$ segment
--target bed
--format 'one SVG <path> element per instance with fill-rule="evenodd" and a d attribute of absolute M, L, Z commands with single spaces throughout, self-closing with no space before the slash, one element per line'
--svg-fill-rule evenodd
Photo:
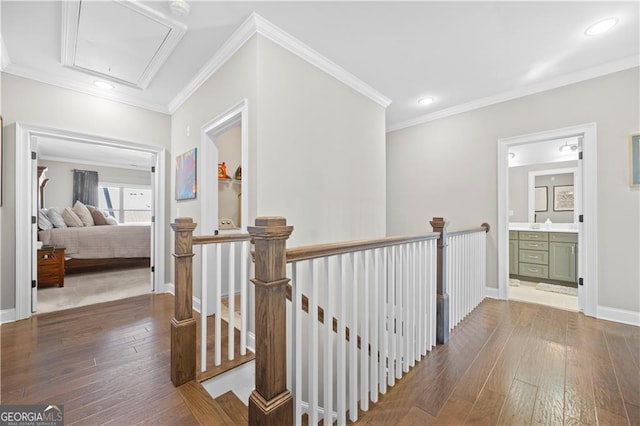
<path fill-rule="evenodd" d="M 65 272 L 72 272 L 76 270 L 84 270 L 90 268 L 119 267 L 139 265 L 149 265 L 151 246 L 151 227 L 148 223 L 143 225 L 135 224 L 120 224 L 120 225 L 55 228 L 39 231 L 39 239 L 46 246 L 65 247 Z"/>

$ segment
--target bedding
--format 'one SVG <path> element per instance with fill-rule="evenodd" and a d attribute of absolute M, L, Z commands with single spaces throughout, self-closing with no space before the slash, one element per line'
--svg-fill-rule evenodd
<path fill-rule="evenodd" d="M 141 225 L 100 226 L 56 228 L 39 231 L 39 236 L 44 245 L 49 245 L 57 247 L 65 247 L 65 256 L 77 259 L 131 258 L 149 258 L 151 249 L 151 228 L 149 224 Z"/>

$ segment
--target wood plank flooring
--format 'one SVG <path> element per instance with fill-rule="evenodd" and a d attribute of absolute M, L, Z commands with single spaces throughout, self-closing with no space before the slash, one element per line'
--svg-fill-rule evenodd
<path fill-rule="evenodd" d="M 640 425 L 640 328 L 586 317 L 581 314 L 538 305 L 485 299 L 452 333 L 449 344 L 437 346 L 366 413 L 361 412 L 358 423 L 414 425 L 423 424 L 459 425 L 527 425 L 532 424 L 555 425 Z"/>
<path fill-rule="evenodd" d="M 405 425 L 424 424 L 518 424 L 640 425 L 640 328 L 598 320 L 574 313 L 537 305 L 487 299 L 452 332 L 450 343 L 437 347 L 392 388 L 366 413 L 360 413 L 360 423 Z M 56 403 L 65 405 L 65 424 L 151 424 L 188 425 L 202 423 L 219 424 L 222 419 L 204 419 L 193 415 L 183 398 L 189 390 L 173 388 L 169 375 L 169 324 L 173 311 L 173 297 L 164 295 L 148 295 L 87 307 L 36 316 L 28 320 L 3 325 L 0 329 L 0 402 L 4 404 Z"/>

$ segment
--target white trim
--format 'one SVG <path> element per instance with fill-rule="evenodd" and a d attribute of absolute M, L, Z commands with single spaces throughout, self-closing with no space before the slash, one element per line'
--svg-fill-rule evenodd
<path fill-rule="evenodd" d="M 16 313 L 15 309 L 6 309 L 0 311 L 0 322 L 1 324 L 13 322 L 16 320 Z"/>
<path fill-rule="evenodd" d="M 167 59 L 175 49 L 187 30 L 187 26 L 137 1 L 127 0 L 114 0 L 117 4 L 129 9 L 146 18 L 169 28 L 164 39 L 145 68 L 136 81 L 123 80 L 98 71 L 77 66 L 75 62 L 80 15 L 80 1 L 65 1 L 62 6 L 61 45 L 61 61 L 64 66 L 87 74 L 94 75 L 113 82 L 141 89 L 146 89 Z"/>
<path fill-rule="evenodd" d="M 495 299 L 502 299 L 499 293 L 499 289 L 496 287 L 492 287 L 486 286 L 485 289 L 485 297 Z"/>
<path fill-rule="evenodd" d="M 32 173 L 31 146 L 33 138 L 42 137 L 53 137 L 93 144 L 139 150 L 155 154 L 156 159 L 154 176 L 156 180 L 155 209 L 155 222 L 153 240 L 153 251 L 155 259 L 151 259 L 155 269 L 153 279 L 156 293 L 161 287 L 161 283 L 165 282 L 165 271 L 163 258 L 165 251 L 165 191 L 166 183 L 165 172 L 166 150 L 161 147 L 114 139 L 46 127 L 22 124 L 17 122 L 16 126 L 15 199 L 15 229 L 16 235 L 31 235 L 32 187 Z M 16 238 L 15 263 L 15 290 L 16 320 L 28 318 L 31 314 L 31 288 L 30 284 L 32 279 L 31 262 L 32 254 L 35 249 L 29 239 L 23 238 Z"/>
<path fill-rule="evenodd" d="M 168 105 L 169 112 L 173 114 L 187 99 L 197 91 L 200 86 L 224 65 L 253 35 L 258 34 L 268 39 L 313 65 L 385 108 L 390 104 L 391 100 L 341 67 L 254 12 L 239 26 L 225 43 L 190 82 Z"/>
<path fill-rule="evenodd" d="M 640 326 L 640 312 L 620 309 L 597 305 L 597 318 L 603 320 L 607 320 L 636 326 Z"/>
<path fill-rule="evenodd" d="M 125 169 L 149 172 L 150 166 L 127 165 L 125 164 L 116 164 L 105 162 L 100 161 L 80 160 L 73 158 L 45 155 L 39 156 L 39 160 L 53 161 L 58 162 L 73 163 L 78 164 L 98 166 L 116 168 L 121 169 Z M 123 185 L 125 184 L 118 183 L 118 185 Z"/>
<path fill-rule="evenodd" d="M 192 300 L 192 308 L 200 314 L 201 312 L 201 300 L 193 295 Z M 165 283 L 164 288 L 164 293 L 168 293 L 174 296 L 175 298 L 175 285 L 172 283 Z"/>
<path fill-rule="evenodd" d="M 585 223 L 579 225 L 579 243 L 578 276 L 584 279 L 585 285 L 579 289 L 579 305 L 587 316 L 597 316 L 598 279 L 597 212 L 597 127 L 595 122 L 580 125 L 502 139 L 498 140 L 497 158 L 498 188 L 498 239 L 498 280 L 499 298 L 508 299 L 508 240 L 509 236 L 508 203 L 509 176 L 508 171 L 508 147 L 535 142 L 583 135 L 582 153 L 583 152 L 581 185 L 582 191 L 582 211 L 578 214 L 583 214 L 585 218 Z"/>
<path fill-rule="evenodd" d="M 25 68 L 14 64 L 11 64 L 2 70 L 5 73 L 51 85 L 104 99 L 121 103 L 165 114 L 169 114 L 170 112 L 165 105 L 151 102 L 147 102 L 126 94 L 117 93 L 117 89 L 107 92 L 67 78 Z"/>
<path fill-rule="evenodd" d="M 230 37 L 223 45 L 195 76 L 173 99 L 167 106 L 168 111 L 172 114 L 188 99 L 199 89 L 199 87 L 221 68 L 257 31 L 256 24 L 253 13 L 236 29 Z"/>
<path fill-rule="evenodd" d="M 387 133 L 440 119 L 485 107 L 518 98 L 538 93 L 602 76 L 632 68 L 640 65 L 640 56 L 631 56 L 622 59 L 588 69 L 557 77 L 541 83 L 529 86 L 525 86 L 499 94 L 483 98 L 478 99 L 398 123 L 392 124 L 387 127 Z"/>
<path fill-rule="evenodd" d="M 243 99 L 237 104 L 212 119 L 201 127 L 201 151 L 200 160 L 201 164 L 218 164 L 216 138 L 221 133 L 239 121 L 241 128 L 241 165 L 242 169 L 241 192 L 241 203 L 240 232 L 246 232 L 249 219 L 249 196 L 252 189 L 249 185 L 250 180 L 249 153 L 249 116 L 248 99 Z M 200 184 L 201 204 L 201 220 L 199 231 L 202 235 L 211 235 L 218 229 L 218 187 L 210 188 L 214 181 L 217 186 L 217 172 L 215 168 L 207 167 L 198 167 L 201 172 Z M 206 269 L 203 269 L 203 277 L 206 277 Z M 231 232 L 238 232 L 237 228 Z"/>
<path fill-rule="evenodd" d="M 318 68 L 385 108 L 391 104 L 391 100 L 340 66 L 325 57 L 302 42 L 271 23 L 256 13 L 252 14 L 256 24 L 258 34 L 270 40 Z"/>
<path fill-rule="evenodd" d="M 255 353 L 255 333 L 251 332 L 252 331 L 247 331 L 247 350 L 248 348 L 251 352 Z"/>

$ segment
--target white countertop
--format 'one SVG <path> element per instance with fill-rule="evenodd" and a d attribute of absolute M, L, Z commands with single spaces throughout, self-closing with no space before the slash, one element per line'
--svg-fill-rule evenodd
<path fill-rule="evenodd" d="M 568 223 L 546 224 L 542 223 L 538 224 L 522 223 L 509 223 L 509 230 L 518 231 L 526 231 L 549 232 L 578 233 L 578 225 L 573 223 Z"/>

